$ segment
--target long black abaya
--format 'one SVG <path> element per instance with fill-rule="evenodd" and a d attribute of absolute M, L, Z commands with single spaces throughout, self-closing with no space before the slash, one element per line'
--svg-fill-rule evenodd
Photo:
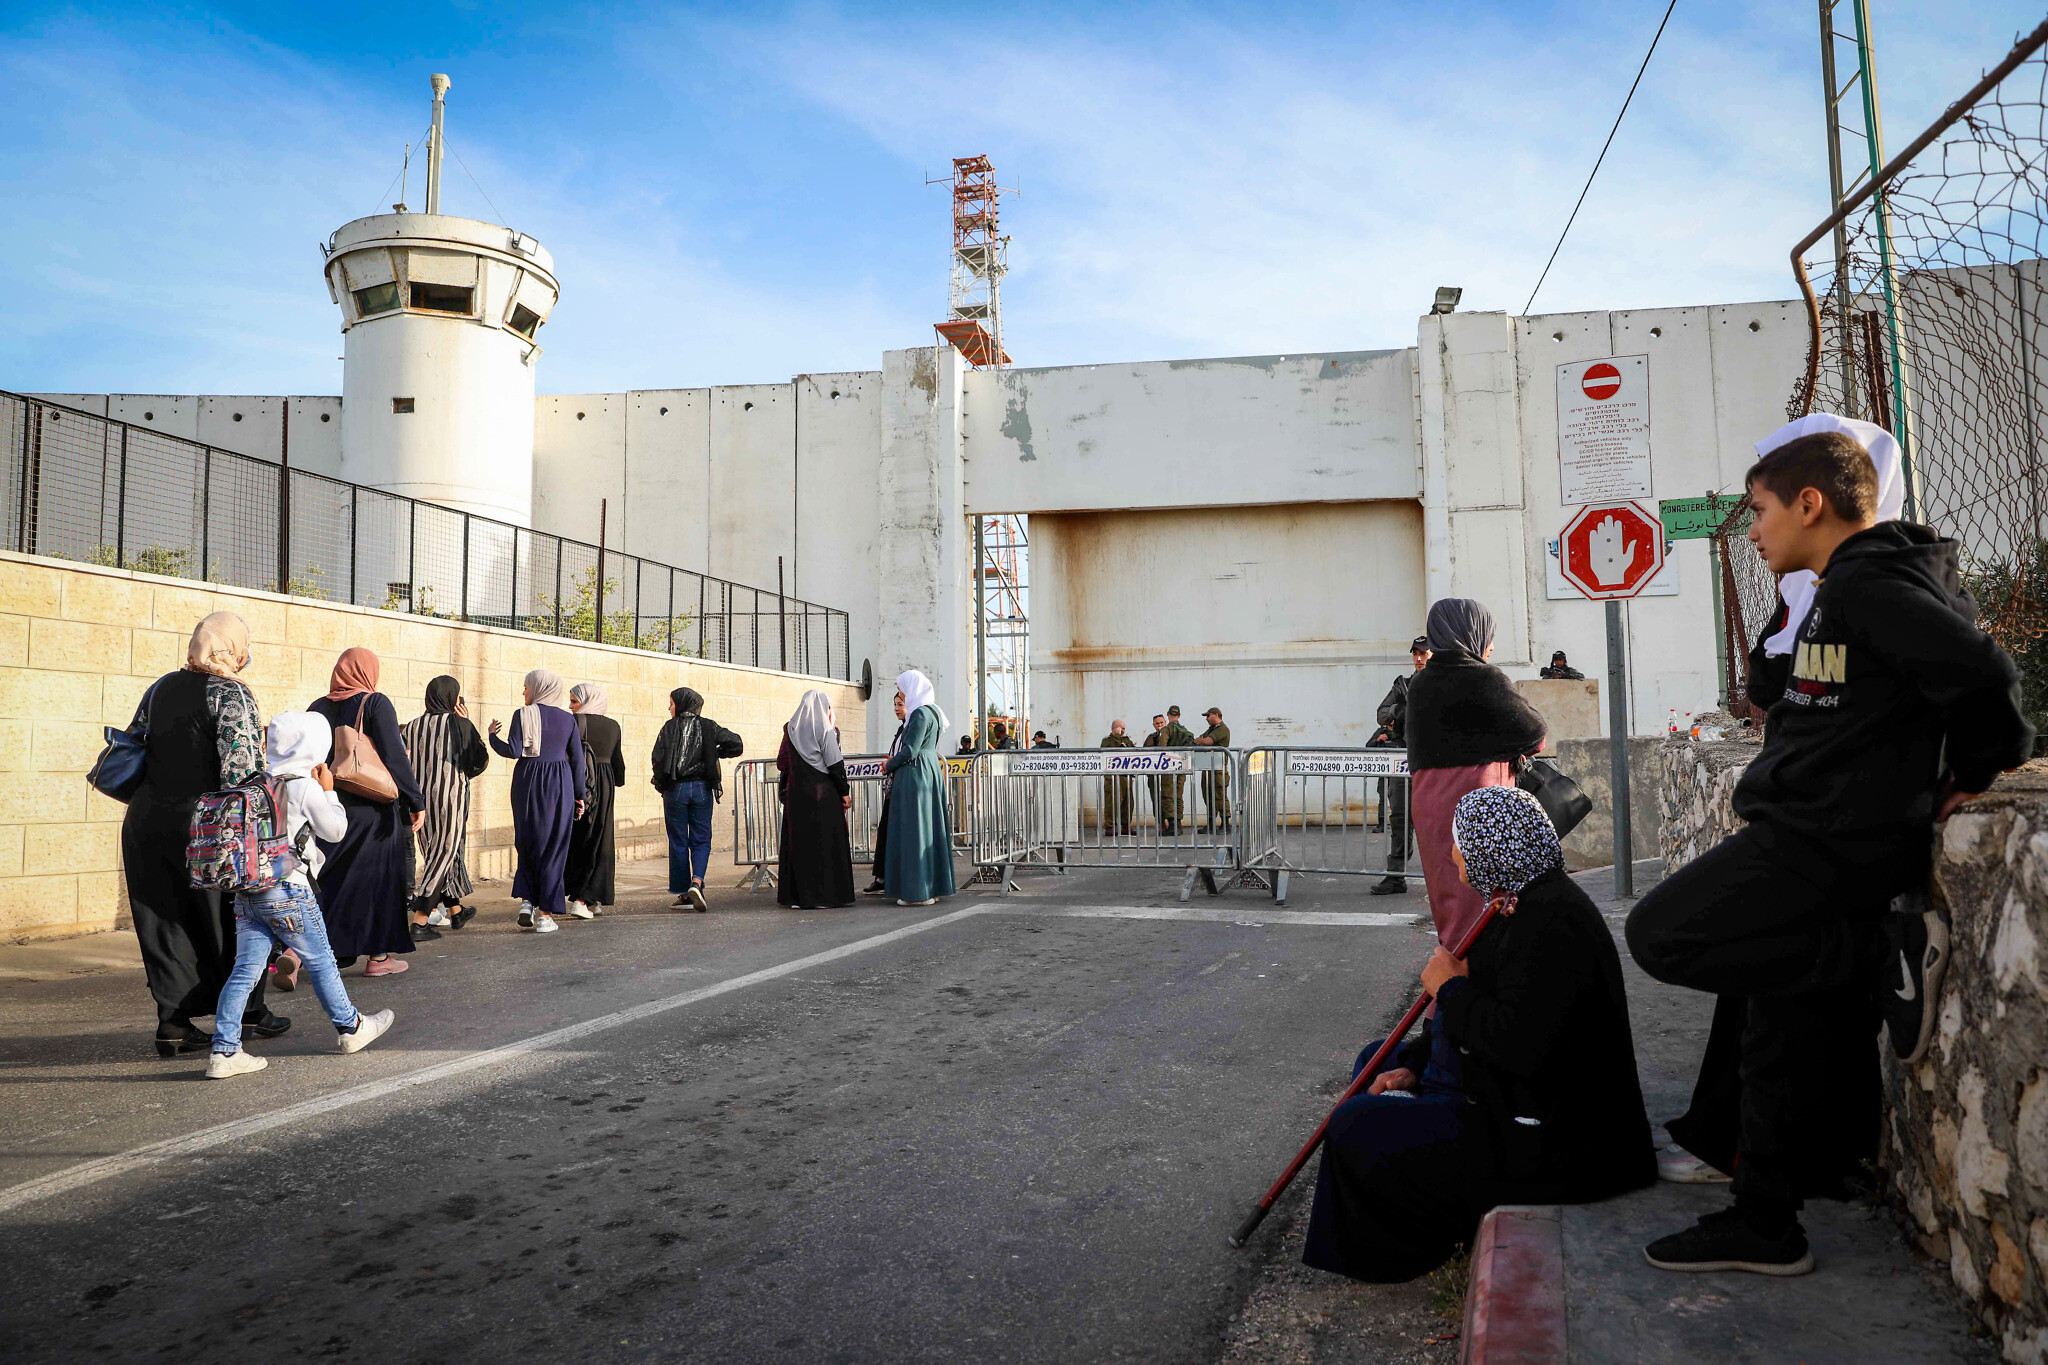
<path fill-rule="evenodd" d="M 337 965 L 350 966 L 357 957 L 413 952 L 409 923 L 410 889 L 410 812 L 426 808 L 426 796 L 418 789 L 391 700 L 374 691 L 334 700 L 324 697 L 314 700 L 307 709 L 326 718 L 331 726 L 356 725 L 375 747 L 399 791 L 396 801 L 382 803 L 336 789 L 348 821 L 348 832 L 336 843 L 319 842 L 325 860 L 315 889 Z"/>
<path fill-rule="evenodd" d="M 585 712 L 576 715 L 577 728 L 595 766 L 589 805 L 572 826 L 564 880 L 566 898 L 595 906 L 611 906 L 615 899 L 615 793 L 626 781 L 620 725 L 607 716 Z"/>
<path fill-rule="evenodd" d="M 851 792 L 843 761 L 822 772 L 797 754 L 785 735 L 778 759 L 783 805 L 777 899 L 782 905 L 823 908 L 853 904 L 855 893 L 847 821 L 842 799 Z"/>

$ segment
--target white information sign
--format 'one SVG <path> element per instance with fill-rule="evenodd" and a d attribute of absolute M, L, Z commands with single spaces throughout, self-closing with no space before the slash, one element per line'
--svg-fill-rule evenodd
<path fill-rule="evenodd" d="M 1078 751 L 1069 753 L 1047 750 L 1011 754 L 1007 758 L 1007 772 L 1012 775 L 1072 775 L 1146 773 L 1176 773 L 1189 771 L 1190 766 L 1186 755 L 1169 751 L 1152 752 L 1119 750 Z"/>
<path fill-rule="evenodd" d="M 1557 414 L 1561 501 L 1567 507 L 1604 502 L 1652 498 L 1652 484 L 1647 356 L 1641 354 L 1557 365 Z"/>
<path fill-rule="evenodd" d="M 872 781 L 882 779 L 887 756 L 862 756 L 844 758 L 846 776 L 851 781 Z M 965 777 L 969 775 L 971 760 L 963 757 L 951 756 L 943 759 L 949 777 Z"/>
<path fill-rule="evenodd" d="M 1287 776 L 1324 776 L 1357 777 L 1404 776 L 1409 772 L 1406 750 L 1386 749 L 1364 752 L 1332 752 L 1288 751 L 1286 771 Z"/>

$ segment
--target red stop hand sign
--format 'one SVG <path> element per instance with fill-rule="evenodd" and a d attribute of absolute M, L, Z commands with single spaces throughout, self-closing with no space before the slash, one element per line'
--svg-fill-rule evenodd
<path fill-rule="evenodd" d="M 1560 569 L 1564 579 L 1585 597 L 1595 600 L 1630 598 L 1640 593 L 1665 565 L 1664 533 L 1658 518 L 1633 502 L 1583 506 L 1567 525 L 1560 539 Z"/>

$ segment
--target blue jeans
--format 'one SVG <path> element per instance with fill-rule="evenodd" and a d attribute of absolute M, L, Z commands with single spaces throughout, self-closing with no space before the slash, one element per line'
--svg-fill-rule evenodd
<path fill-rule="evenodd" d="M 692 885 L 703 881 L 707 869 L 711 843 L 714 795 L 704 781 L 687 781 L 676 785 L 662 795 L 669 852 L 669 893 L 680 895 Z"/>
<path fill-rule="evenodd" d="M 339 1031 L 353 1030 L 360 1016 L 346 992 L 330 946 L 322 915 L 312 890 L 287 881 L 267 891 L 235 896 L 237 960 L 217 1002 L 213 1052 L 231 1054 L 240 1050 L 243 1008 L 267 965 L 272 944 L 291 949 L 300 959 L 315 995 Z"/>

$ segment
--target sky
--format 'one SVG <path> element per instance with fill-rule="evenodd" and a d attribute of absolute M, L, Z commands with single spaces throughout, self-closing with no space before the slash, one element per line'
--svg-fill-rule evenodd
<path fill-rule="evenodd" d="M 428 125 L 430 72 L 450 74 L 443 209 L 531 232 L 554 254 L 563 299 L 541 335 L 540 390 L 559 393 L 787 380 L 792 374 L 878 369 L 883 350 L 929 344 L 946 308 L 949 196 L 940 184 L 953 156 L 988 154 L 999 172 L 1012 267 L 1003 291 L 1007 349 L 1022 366 L 1406 347 L 1438 284 L 1463 287 L 1463 308 L 1521 312 L 1663 12 L 1661 3 L 1252 5 L 591 5 L 50 5 L 13 0 L 0 12 L 0 390 L 339 394 L 341 339 L 318 248 L 339 225 L 394 203 L 403 151 Z M 1818 43 L 1811 3 L 1681 2 L 1534 312 L 1723 303 L 1791 296 L 1786 251 L 1827 209 Z M 2012 0 L 1871 3 L 1887 141 L 1900 148 L 2042 16 Z"/>

